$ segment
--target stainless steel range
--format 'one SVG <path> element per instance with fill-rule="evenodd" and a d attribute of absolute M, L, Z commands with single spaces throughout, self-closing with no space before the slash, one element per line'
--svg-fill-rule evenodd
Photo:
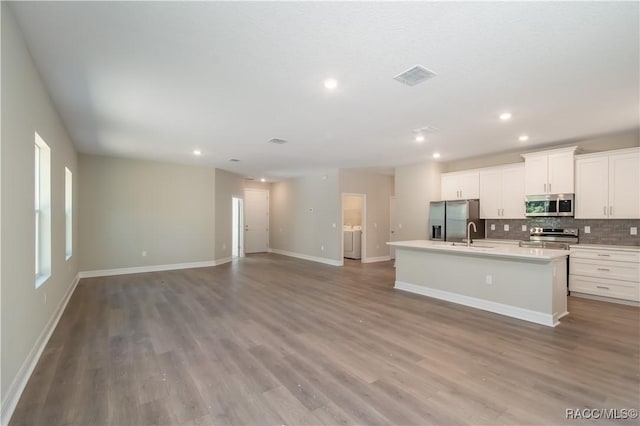
<path fill-rule="evenodd" d="M 578 243 L 578 228 L 552 228 L 532 227 L 530 230 L 530 237 L 529 241 L 521 241 L 519 246 L 524 247 L 556 249 L 569 250 L 569 245 Z"/>

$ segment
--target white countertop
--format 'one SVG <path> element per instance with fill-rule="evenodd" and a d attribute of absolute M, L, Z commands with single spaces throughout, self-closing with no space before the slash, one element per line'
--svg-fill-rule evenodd
<path fill-rule="evenodd" d="M 634 246 L 614 245 L 592 244 L 582 244 L 578 243 L 580 244 L 571 245 L 570 248 L 582 248 L 589 249 L 608 250 L 627 251 L 634 252 L 640 252 L 640 246 Z"/>
<path fill-rule="evenodd" d="M 388 242 L 388 245 L 400 248 L 406 248 L 429 251 L 448 252 L 452 254 L 457 254 L 513 258 L 527 260 L 547 261 L 568 256 L 569 250 L 559 250 L 521 247 L 503 244 L 498 244 L 494 247 L 490 246 L 492 242 L 481 240 L 467 248 L 463 243 L 457 243 L 454 245 L 450 242 L 446 242 L 426 240 L 415 240 L 411 241 Z"/>

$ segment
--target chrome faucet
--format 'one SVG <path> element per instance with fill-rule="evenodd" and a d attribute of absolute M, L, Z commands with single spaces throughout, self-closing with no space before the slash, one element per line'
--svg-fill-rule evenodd
<path fill-rule="evenodd" d="M 474 232 L 477 232 L 477 228 L 475 223 L 472 221 L 470 221 L 467 226 L 467 247 L 470 247 L 471 242 L 470 231 L 470 227 L 473 225 Z"/>

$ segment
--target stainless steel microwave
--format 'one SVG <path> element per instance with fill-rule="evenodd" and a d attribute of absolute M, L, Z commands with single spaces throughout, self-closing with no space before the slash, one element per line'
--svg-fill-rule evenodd
<path fill-rule="evenodd" d="M 525 215 L 528 217 L 551 216 L 574 216 L 574 194 L 551 194 L 549 195 L 545 195 L 527 196 L 525 199 Z"/>

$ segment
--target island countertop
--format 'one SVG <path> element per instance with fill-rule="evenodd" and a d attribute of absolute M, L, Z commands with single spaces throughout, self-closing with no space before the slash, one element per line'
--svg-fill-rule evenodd
<path fill-rule="evenodd" d="M 465 243 L 457 243 L 427 240 L 411 240 L 407 241 L 389 242 L 388 245 L 398 248 L 402 248 L 429 251 L 447 252 L 467 255 L 499 257 L 510 258 L 514 258 L 532 261 L 547 262 L 556 259 L 568 256 L 570 251 L 564 250 L 533 248 L 521 247 L 502 244 L 497 244 L 491 247 L 491 242 L 481 240 L 467 248 Z"/>

